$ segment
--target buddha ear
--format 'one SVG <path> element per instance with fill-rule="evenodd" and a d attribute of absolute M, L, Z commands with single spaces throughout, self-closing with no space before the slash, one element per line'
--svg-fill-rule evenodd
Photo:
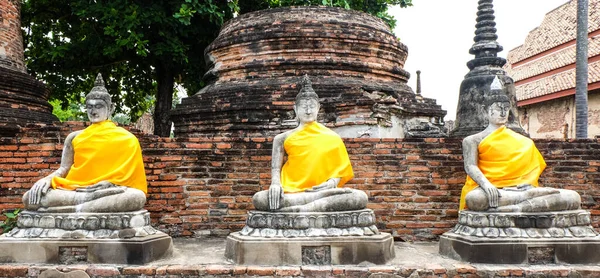
<path fill-rule="evenodd" d="M 116 110 L 116 106 L 115 104 L 111 104 L 109 110 L 110 108 L 110 114 L 109 116 L 114 114 L 115 110 Z"/>

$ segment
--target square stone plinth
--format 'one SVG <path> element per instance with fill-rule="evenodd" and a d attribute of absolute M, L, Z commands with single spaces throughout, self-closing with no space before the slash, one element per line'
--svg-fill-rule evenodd
<path fill-rule="evenodd" d="M 562 263 L 575 264 L 600 264 L 600 237 L 586 238 L 578 238 L 574 237 L 568 238 L 518 238 L 514 239 L 506 238 L 489 238 L 459 235 L 449 232 L 440 237 L 439 246 L 439 253 L 444 256 L 457 260 L 475 263 L 512 264 L 558 264 Z"/>
<path fill-rule="evenodd" d="M 226 241 L 225 257 L 237 264 L 252 265 L 271 265 L 275 266 L 286 265 L 334 265 L 357 264 L 368 262 L 375 264 L 383 264 L 395 257 L 393 239 L 390 234 L 386 233 L 369 236 L 316 237 L 282 238 L 270 238 L 243 236 L 237 232 L 229 235 Z"/>
<path fill-rule="evenodd" d="M 157 234 L 127 239 L 64 239 L 18 238 L 0 237 L 0 263 L 39 263 L 62 264 L 87 263 L 116 264 L 144 264 L 171 254 L 172 250 L 172 238 L 165 233 L 159 232 Z"/>

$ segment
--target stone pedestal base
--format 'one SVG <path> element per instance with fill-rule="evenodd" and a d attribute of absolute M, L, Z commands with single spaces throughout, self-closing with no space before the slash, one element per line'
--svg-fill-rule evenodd
<path fill-rule="evenodd" d="M 440 254 L 457 260 L 475 263 L 522 264 L 537 264 L 560 263 L 579 264 L 600 263 L 600 237 L 590 225 L 590 213 L 583 210 L 570 211 L 539 213 L 488 213 L 465 211 L 461 211 L 459 215 L 459 222 L 452 230 L 440 236 L 439 249 Z"/>
<path fill-rule="evenodd" d="M 579 239 L 575 238 L 569 239 L 498 239 L 494 240 L 477 238 L 469 236 L 463 236 L 446 233 L 440 237 L 439 246 L 439 253 L 452 259 L 476 263 L 513 264 L 544 264 L 557 263 L 580 264 L 596 264 L 600 262 L 600 237 L 589 239 Z"/>
<path fill-rule="evenodd" d="M 49 213 L 25 210 L 20 213 L 17 223 L 17 227 L 0 237 L 0 263 L 50 263 L 57 264 L 90 263 L 133 264 L 143 264 L 157 259 L 172 252 L 172 240 L 170 236 L 153 228 L 150 224 L 150 213 L 145 210 L 115 213 Z"/>
<path fill-rule="evenodd" d="M 0 263 L 38 263 L 61 264 L 89 263 L 110 264 L 144 264 L 168 255 L 172 252 L 172 238 L 164 233 L 158 232 L 154 234 L 142 237 L 135 237 L 127 239 L 68 239 L 18 238 L 0 237 Z"/>
<path fill-rule="evenodd" d="M 322 237 L 271 238 L 265 238 L 241 235 L 237 232 L 229 235 L 226 242 L 225 257 L 237 264 L 254 265 L 338 265 L 349 264 L 353 265 L 368 262 L 375 264 L 384 264 L 395 256 L 394 250 L 393 239 L 390 234 L 382 233 L 376 235 L 364 236 Z"/>

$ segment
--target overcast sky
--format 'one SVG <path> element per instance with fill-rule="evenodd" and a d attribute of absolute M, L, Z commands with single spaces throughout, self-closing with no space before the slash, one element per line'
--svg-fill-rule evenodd
<path fill-rule="evenodd" d="M 467 52 L 472 45 L 475 29 L 477 6 L 477 0 L 413 0 L 413 6 L 408 8 L 394 7 L 390 10 L 398 22 L 394 32 L 401 42 L 408 46 L 409 51 L 405 69 L 411 73 L 409 84 L 416 92 L 416 71 L 421 69 L 422 94 L 426 97 L 433 98 L 447 111 L 446 120 L 455 120 L 456 110 L 460 85 L 468 70 L 466 63 L 475 57 Z M 494 5 L 498 41 L 505 49 L 498 55 L 505 58 L 508 51 L 522 44 L 530 31 L 541 24 L 545 14 L 570 0 L 495 0 Z"/>

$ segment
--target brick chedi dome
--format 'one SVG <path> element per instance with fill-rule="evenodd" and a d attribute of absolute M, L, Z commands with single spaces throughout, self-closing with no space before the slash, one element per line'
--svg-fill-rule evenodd
<path fill-rule="evenodd" d="M 176 136 L 239 136 L 246 137 L 271 136 L 296 126 L 293 104 L 303 76 L 308 74 L 316 92 L 320 96 L 321 108 L 318 120 L 345 137 L 387 137 L 400 138 L 413 136 L 430 137 L 442 136 L 443 117 L 447 113 L 432 99 L 427 99 L 415 94 L 407 84 L 409 73 L 402 69 L 407 56 L 407 47 L 398 41 L 389 28 L 382 20 L 365 13 L 333 7 L 291 7 L 265 10 L 244 14 L 226 23 L 215 40 L 205 51 L 205 58 L 210 69 L 203 79 L 209 84 L 196 94 L 183 100 L 172 113 Z"/>
<path fill-rule="evenodd" d="M 20 12 L 21 2 L 16 0 L 12 0 L 0 2 L 0 137 L 5 136 L 13 136 L 19 129 L 19 127 L 29 123 L 50 123 L 58 120 L 52 113 L 52 107 L 47 101 L 49 90 L 43 83 L 38 81 L 26 73 L 23 51 L 23 40 L 21 31 Z"/>

